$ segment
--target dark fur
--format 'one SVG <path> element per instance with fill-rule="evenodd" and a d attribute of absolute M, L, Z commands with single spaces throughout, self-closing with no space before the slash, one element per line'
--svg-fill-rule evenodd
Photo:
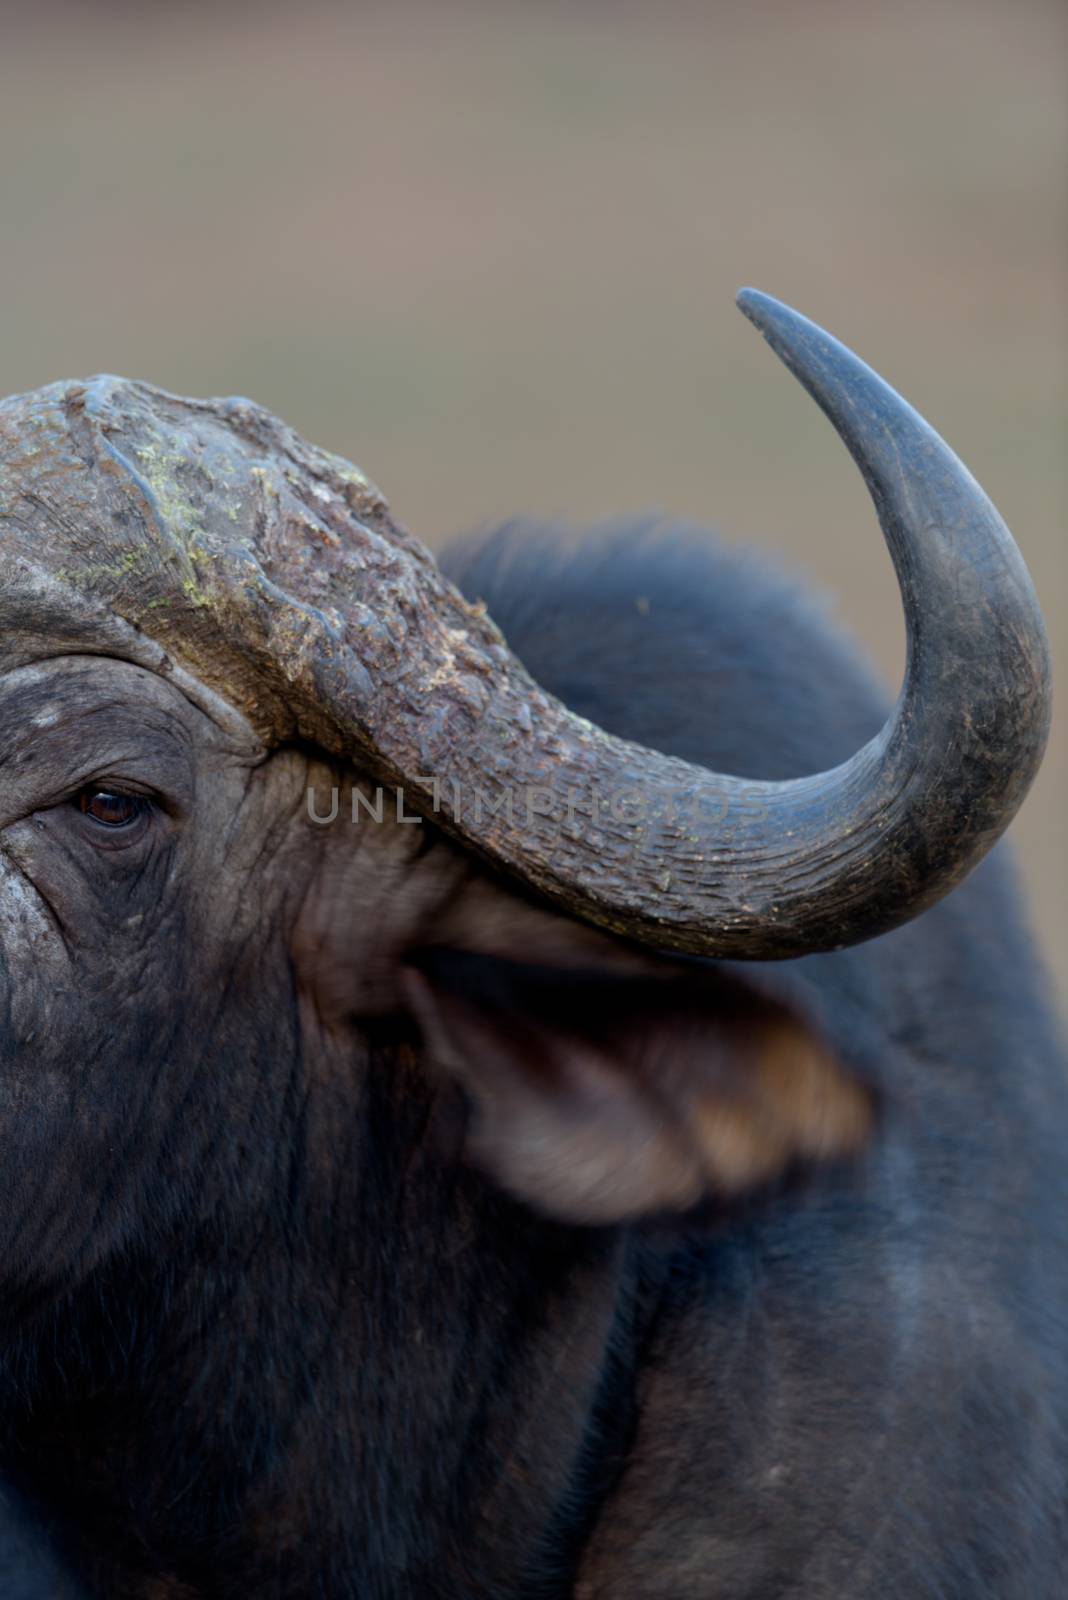
<path fill-rule="evenodd" d="M 98 1596 L 357 1597 L 361 1600 L 760 1600 L 849 1596 L 883 1600 L 1060 1600 L 1068 1559 L 1068 1082 L 1004 853 L 997 851 L 955 895 L 910 926 L 856 949 L 714 978 L 799 1005 L 881 1103 L 880 1132 L 865 1155 L 678 1218 L 593 1230 L 543 1221 L 461 1160 L 465 1105 L 422 1066 L 418 1030 L 403 1012 L 365 1022 L 359 1076 L 325 1078 L 299 1039 L 294 972 L 265 948 L 228 981 L 223 1011 L 175 1015 L 149 1003 L 113 1064 L 120 1104 L 159 1106 L 159 1145 L 132 1153 L 143 1170 L 98 1201 L 107 1249 L 71 1245 L 60 1274 L 24 1270 L 9 1300 L 1 1377 L 7 1470 Z M 629 526 L 597 531 L 568 553 L 560 535 L 516 524 L 458 550 L 446 563 L 470 597 L 481 597 L 533 675 L 578 711 L 614 732 L 711 767 L 757 778 L 788 778 L 842 761 L 879 727 L 885 704 L 863 665 L 791 583 L 698 532 Z M 545 970 L 428 950 L 421 964 L 472 1001 L 573 1017 L 575 976 L 545 999 Z M 154 969 L 157 999 L 197 992 L 199 951 L 174 927 Z M 596 977 L 597 1014 L 566 1023 L 602 1035 L 640 1001 L 626 978 L 614 998 Z M 147 1062 L 172 1061 L 214 1039 L 212 1072 L 144 1085 Z M 55 1592 L 26 1578 L 18 1600 Z"/>

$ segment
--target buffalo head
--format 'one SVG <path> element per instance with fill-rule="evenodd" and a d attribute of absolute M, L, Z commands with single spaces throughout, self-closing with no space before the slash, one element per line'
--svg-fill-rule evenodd
<path fill-rule="evenodd" d="M 749 290 L 740 305 L 833 421 L 869 485 L 899 576 L 910 642 L 905 687 L 883 731 L 842 766 L 797 781 L 759 783 L 709 772 L 615 738 L 571 713 L 529 677 L 481 606 L 463 600 L 362 475 L 245 400 L 193 401 L 113 378 L 56 385 L 0 405 L 0 1165 L 6 1188 L 0 1275 L 33 1299 L 73 1283 L 147 1227 L 161 1240 L 228 1203 L 256 1212 L 294 1125 L 322 1164 L 343 1161 L 357 1039 L 393 1027 L 401 1061 L 421 1049 L 474 1110 L 471 1146 L 482 1166 L 512 1192 L 561 1217 L 604 1221 L 756 1182 L 793 1160 L 852 1150 L 870 1125 L 870 1097 L 820 1044 L 818 1021 L 700 957 L 769 960 L 861 942 L 914 916 L 955 885 L 1007 826 L 1042 755 L 1048 716 L 1048 662 L 1035 598 L 1015 545 L 989 502 L 939 437 L 883 382 L 818 327 Z M 595 1038 L 579 1015 L 576 974 L 599 989 Z"/>

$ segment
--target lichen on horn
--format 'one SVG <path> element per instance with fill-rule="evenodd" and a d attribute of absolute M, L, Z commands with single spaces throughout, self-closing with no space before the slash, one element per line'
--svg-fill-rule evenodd
<path fill-rule="evenodd" d="M 738 303 L 830 418 L 867 480 L 898 573 L 908 629 L 908 667 L 898 704 L 880 734 L 840 768 L 805 779 L 770 784 L 712 773 L 618 739 L 575 716 L 533 682 L 482 609 L 462 599 L 357 468 L 309 445 L 270 414 L 244 400 L 190 401 L 114 377 L 57 385 L 0 404 L 0 552 L 9 596 L 32 576 L 86 647 L 122 653 L 121 637 L 153 644 L 246 715 L 268 747 L 299 736 L 405 790 L 405 799 L 495 866 L 580 918 L 654 947 L 720 957 L 770 959 L 847 945 L 899 925 L 947 892 L 978 861 L 1013 817 L 1040 763 L 1049 721 L 1049 660 L 1040 614 L 1023 562 L 996 510 L 946 445 L 896 393 L 831 336 L 778 302 L 747 289 Z"/>

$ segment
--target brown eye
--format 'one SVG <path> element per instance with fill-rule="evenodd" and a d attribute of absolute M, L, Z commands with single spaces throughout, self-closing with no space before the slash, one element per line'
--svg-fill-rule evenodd
<path fill-rule="evenodd" d="M 143 815 L 148 803 L 143 797 L 103 790 L 85 789 L 76 796 L 75 802 L 82 812 L 103 827 L 115 829 L 129 826 Z"/>

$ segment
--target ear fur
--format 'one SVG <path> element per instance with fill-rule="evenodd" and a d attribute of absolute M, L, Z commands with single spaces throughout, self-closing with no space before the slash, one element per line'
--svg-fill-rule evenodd
<path fill-rule="evenodd" d="M 818 1028 L 775 994 L 757 967 L 751 977 L 710 963 L 659 958 L 565 917 L 481 871 L 471 858 L 416 828 L 376 826 L 353 843 L 343 834 L 331 840 L 301 911 L 293 944 L 299 986 L 320 1026 L 361 1029 L 371 1018 L 407 1013 L 421 1032 L 426 1064 L 463 1087 L 472 1109 L 468 1154 L 492 1180 L 547 1215 L 581 1223 L 606 1224 L 651 1213 L 685 1210 L 707 1196 L 727 1198 L 768 1182 L 797 1164 L 837 1159 L 860 1149 L 874 1122 L 872 1095 L 821 1039 Z"/>
<path fill-rule="evenodd" d="M 462 1084 L 473 1106 L 470 1156 L 495 1182 L 547 1215 L 578 1223 L 607 1224 L 656 1212 L 685 1210 L 706 1196 L 729 1197 L 768 1182 L 796 1164 L 832 1160 L 859 1150 L 873 1124 L 872 1097 L 807 1024 L 781 1003 L 708 966 L 659 962 L 619 947 L 619 973 L 611 965 L 617 948 L 606 938 L 599 966 L 538 966 L 453 950 L 426 951 L 404 978 L 407 1003 L 420 1028 L 430 1062 Z"/>

